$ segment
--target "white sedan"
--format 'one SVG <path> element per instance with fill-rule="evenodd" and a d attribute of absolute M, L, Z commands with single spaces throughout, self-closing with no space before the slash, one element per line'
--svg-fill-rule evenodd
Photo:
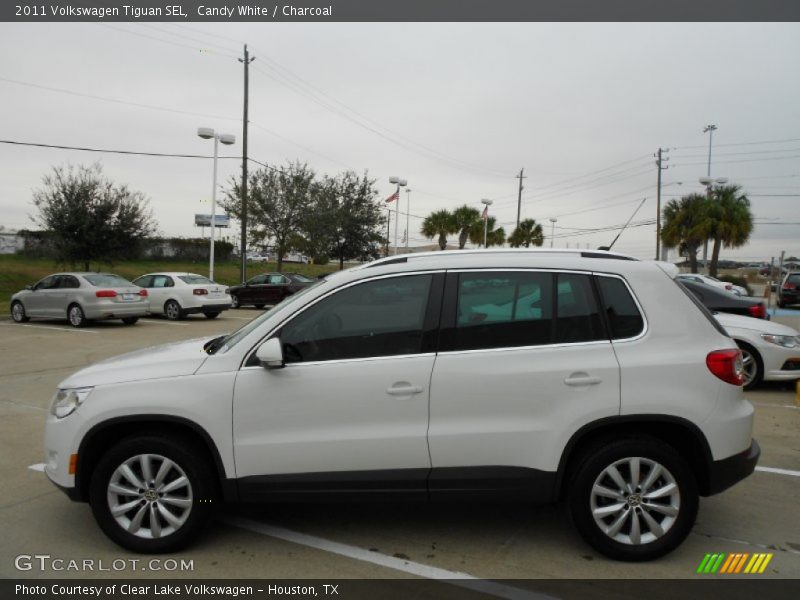
<path fill-rule="evenodd" d="M 147 289 L 150 302 L 150 314 L 162 314 L 171 320 L 183 319 L 186 315 L 194 313 L 202 313 L 209 319 L 215 318 L 223 311 L 231 308 L 231 298 L 227 287 L 212 281 L 205 276 L 184 272 L 163 272 L 144 275 L 134 280 L 134 284 Z"/>
<path fill-rule="evenodd" d="M 714 277 L 707 275 L 691 273 L 683 273 L 676 276 L 677 280 L 686 280 L 704 284 L 721 289 L 740 296 L 749 296 L 748 292 L 746 288 L 728 282 L 722 281 Z"/>
<path fill-rule="evenodd" d="M 742 350 L 745 375 L 745 389 L 751 389 L 763 381 L 789 381 L 800 379 L 800 334 L 790 327 L 772 321 L 719 312 L 713 315 Z"/>

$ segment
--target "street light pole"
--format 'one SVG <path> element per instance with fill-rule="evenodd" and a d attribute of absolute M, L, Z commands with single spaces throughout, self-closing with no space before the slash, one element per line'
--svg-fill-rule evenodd
<path fill-rule="evenodd" d="M 406 243 L 405 245 L 407 254 L 409 250 L 410 226 L 410 194 L 412 190 L 410 188 L 406 188 L 407 201 L 407 205 L 406 233 L 405 237 L 406 239 Z"/>
<path fill-rule="evenodd" d="M 396 184 L 396 208 L 394 238 L 394 246 L 395 244 L 394 254 L 398 255 L 398 229 L 399 215 L 400 193 L 400 187 L 407 186 L 407 180 L 395 176 L 389 177 L 389 182 Z"/>
<path fill-rule="evenodd" d="M 709 143 L 707 167 L 707 174 L 706 178 L 710 181 L 713 132 L 719 128 L 713 124 L 709 124 L 703 129 L 703 133 L 709 133 Z M 704 268 L 708 273 L 708 240 L 706 239 L 703 246 L 703 264 Z M 709 200 L 711 197 L 711 183 L 709 183 L 707 187 L 707 193 Z"/>
<path fill-rule="evenodd" d="M 550 247 L 553 248 L 554 238 L 554 231 L 555 223 L 557 222 L 557 218 L 553 217 L 552 216 L 549 220 L 551 223 L 551 236 Z"/>
<path fill-rule="evenodd" d="M 198 128 L 197 135 L 204 139 L 214 139 L 213 169 L 212 182 L 212 210 L 211 219 L 209 270 L 209 279 L 214 281 L 214 262 L 215 240 L 216 218 L 216 199 L 217 179 L 218 157 L 218 145 L 220 141 L 227 146 L 235 143 L 235 136 L 231 134 L 217 134 L 213 129 L 207 128 Z"/>
<path fill-rule="evenodd" d="M 488 208 L 494 201 L 487 199 L 482 199 L 481 203 L 485 205 L 484 214 L 484 235 L 483 244 L 485 250 L 487 248 L 488 230 Z"/>

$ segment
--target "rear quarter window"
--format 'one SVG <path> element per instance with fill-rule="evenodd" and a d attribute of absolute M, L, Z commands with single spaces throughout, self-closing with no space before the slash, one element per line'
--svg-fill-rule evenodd
<path fill-rule="evenodd" d="M 727 337 L 730 337 L 726 330 L 722 326 L 714 317 L 711 311 L 698 299 L 693 290 L 688 289 L 688 287 L 683 285 L 680 281 L 676 279 L 675 283 L 689 298 L 714 327 L 718 332 Z"/>
<path fill-rule="evenodd" d="M 644 329 L 644 319 L 628 287 L 622 280 L 615 277 L 601 276 L 597 279 L 612 339 L 616 340 L 637 337 Z"/>

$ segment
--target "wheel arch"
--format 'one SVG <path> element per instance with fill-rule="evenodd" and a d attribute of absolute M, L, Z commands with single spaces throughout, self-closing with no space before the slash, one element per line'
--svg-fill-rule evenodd
<path fill-rule="evenodd" d="M 88 501 L 92 473 L 104 451 L 117 441 L 140 432 L 149 434 L 160 433 L 193 441 L 203 450 L 209 463 L 215 470 L 223 499 L 227 501 L 237 501 L 238 495 L 235 479 L 228 479 L 225 474 L 225 470 L 219 450 L 211 437 L 203 427 L 188 419 L 170 415 L 147 414 L 113 418 L 102 422 L 92 427 L 81 440 L 78 451 L 77 471 L 75 477 L 75 485 L 77 500 Z"/>
<path fill-rule="evenodd" d="M 571 474 L 579 462 L 582 451 L 604 438 L 615 438 L 634 435 L 644 435 L 656 438 L 672 446 L 683 458 L 695 476 L 699 493 L 703 495 L 710 495 L 710 474 L 713 457 L 706 437 L 696 425 L 683 418 L 674 416 L 652 414 L 650 415 L 623 415 L 605 418 L 586 424 L 573 434 L 567 443 L 560 459 L 556 480 L 555 499 L 559 500 L 565 497 Z"/>

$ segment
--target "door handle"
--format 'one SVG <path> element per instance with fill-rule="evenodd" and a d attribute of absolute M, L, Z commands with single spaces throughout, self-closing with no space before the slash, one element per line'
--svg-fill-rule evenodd
<path fill-rule="evenodd" d="M 420 386 L 413 385 L 403 382 L 405 383 L 401 383 L 395 384 L 386 390 L 387 394 L 394 396 L 407 396 L 422 393 L 424 389 Z"/>
<path fill-rule="evenodd" d="M 579 373 L 574 373 L 567 377 L 564 381 L 566 385 L 574 387 L 579 387 L 599 384 L 602 382 L 601 378 L 589 375 L 580 371 Z"/>

